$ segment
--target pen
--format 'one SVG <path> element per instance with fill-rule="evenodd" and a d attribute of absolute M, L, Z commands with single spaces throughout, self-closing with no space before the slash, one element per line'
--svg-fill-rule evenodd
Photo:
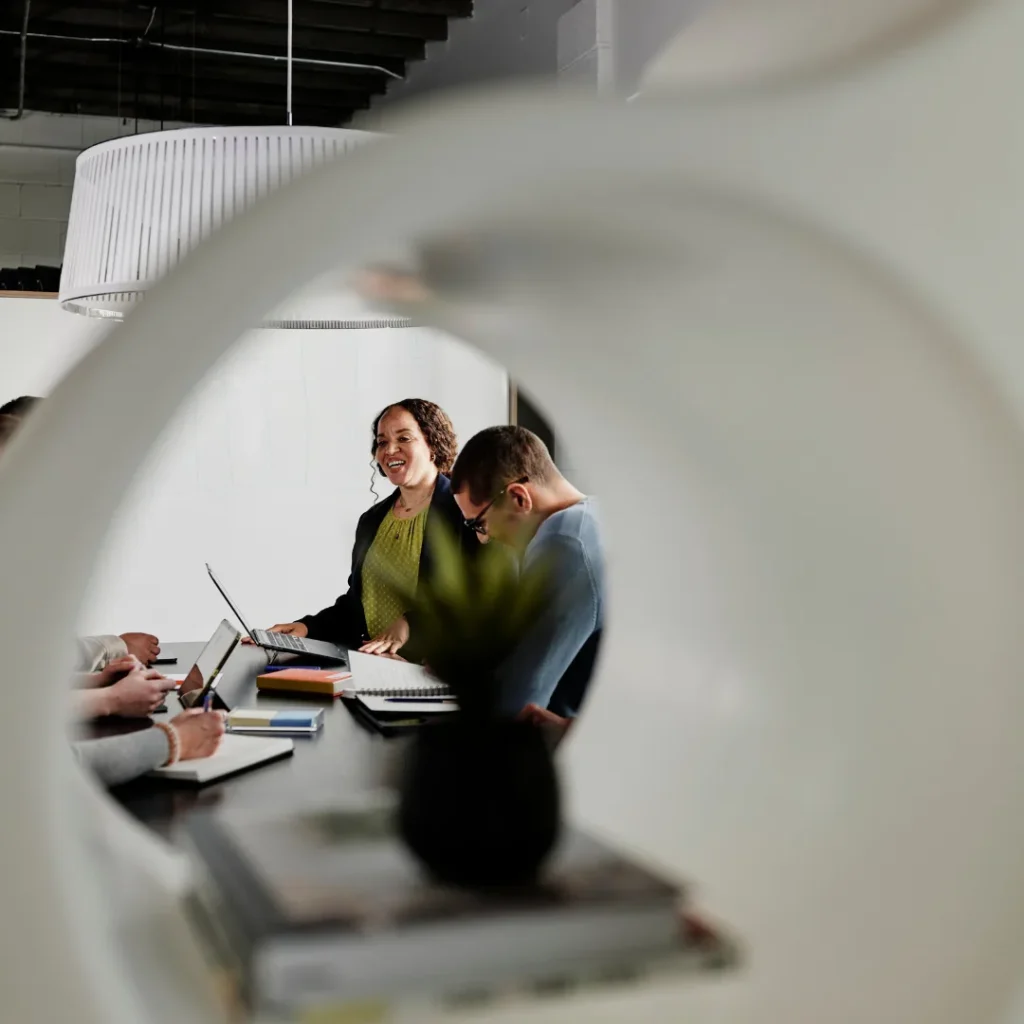
<path fill-rule="evenodd" d="M 454 698 L 448 697 L 389 697 L 384 700 L 389 703 L 440 703 L 455 704 Z"/>

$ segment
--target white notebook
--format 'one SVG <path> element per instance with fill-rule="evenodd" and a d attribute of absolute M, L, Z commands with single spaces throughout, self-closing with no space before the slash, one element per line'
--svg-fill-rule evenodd
<path fill-rule="evenodd" d="M 426 673 L 422 667 L 408 662 L 349 651 L 349 666 L 352 678 L 343 691 L 344 696 L 368 695 L 398 697 L 425 696 L 444 696 L 450 694 L 449 688 Z"/>
<path fill-rule="evenodd" d="M 148 774 L 152 776 L 201 784 L 287 756 L 293 752 L 294 744 L 291 739 L 281 737 L 267 738 L 225 734 L 216 753 L 209 757 L 183 761 L 157 769 Z"/>
<path fill-rule="evenodd" d="M 414 696 L 404 697 L 393 697 L 368 694 L 359 694 L 357 700 L 373 714 L 433 714 L 459 711 L 459 706 L 452 696 L 442 695 L 444 699 L 431 698 L 419 693 Z"/>

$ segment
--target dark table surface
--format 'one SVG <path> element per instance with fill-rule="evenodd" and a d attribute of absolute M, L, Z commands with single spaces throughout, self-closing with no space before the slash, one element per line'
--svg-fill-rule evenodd
<path fill-rule="evenodd" d="M 232 707 L 289 708 L 323 707 L 324 727 L 313 737 L 294 736 L 294 755 L 200 787 L 171 781 L 145 777 L 111 790 L 112 794 L 133 816 L 172 842 L 182 821 L 195 809 L 225 806 L 255 808 L 313 806 L 394 787 L 401 754 L 401 741 L 386 740 L 365 730 L 348 710 L 344 701 L 290 694 L 273 695 L 257 692 L 256 678 L 268 662 L 264 650 L 241 644 L 230 657 L 218 688 Z M 187 673 L 204 645 L 200 642 L 163 644 L 163 655 L 178 657 L 177 664 L 158 667 L 170 675 Z M 94 730 L 95 736 L 150 726 L 147 720 L 132 722 L 105 722 Z M 176 697 L 170 697 L 167 715 L 154 716 L 162 720 L 181 712 Z"/>
<path fill-rule="evenodd" d="M 194 810 L 222 807 L 265 809 L 270 808 L 323 807 L 395 786 L 403 749 L 403 740 L 388 740 L 365 730 L 351 714 L 343 700 L 257 693 L 256 677 L 268 663 L 265 653 L 257 647 L 239 646 L 228 661 L 220 687 L 233 707 L 324 707 L 324 727 L 315 737 L 294 737 L 294 755 L 201 787 L 144 777 L 110 792 L 136 818 L 172 843 L 178 839 L 180 828 Z M 696 969 L 718 968 L 734 962 L 737 954 L 731 940 L 684 915 L 686 949 L 699 955 L 692 965 Z M 200 643 L 163 644 L 164 654 L 178 656 L 178 664 L 161 668 L 169 674 L 186 673 L 204 645 Z M 98 734 L 150 727 L 145 719 L 136 723 L 107 721 L 98 728 Z M 179 712 L 176 698 L 171 698 L 168 717 Z"/>

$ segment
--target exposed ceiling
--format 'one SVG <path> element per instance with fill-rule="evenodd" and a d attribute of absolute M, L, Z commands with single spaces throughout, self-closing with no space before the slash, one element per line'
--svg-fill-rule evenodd
<path fill-rule="evenodd" d="M 213 124 L 283 124 L 286 118 L 286 69 L 284 61 L 195 51 L 232 51 L 282 58 L 286 52 L 287 0 L 81 0 L 77 3 L 30 0 L 24 106 L 30 110 Z M 404 75 L 407 64 L 424 58 L 426 43 L 447 39 L 449 19 L 471 16 L 474 0 L 294 0 L 294 56 L 293 107 L 295 124 L 340 126 L 387 89 L 388 83 Z M 24 0 L 0 0 L 0 108 L 18 109 Z M 375 66 L 378 70 L 338 67 L 337 63 Z"/>

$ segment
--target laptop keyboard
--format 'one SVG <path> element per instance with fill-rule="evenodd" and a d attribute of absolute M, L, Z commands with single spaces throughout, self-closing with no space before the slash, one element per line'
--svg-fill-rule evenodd
<path fill-rule="evenodd" d="M 287 634 L 265 631 L 260 631 L 261 635 L 259 638 L 261 643 L 268 646 L 279 648 L 286 648 L 290 650 L 302 652 L 307 649 L 301 640 Z"/>

